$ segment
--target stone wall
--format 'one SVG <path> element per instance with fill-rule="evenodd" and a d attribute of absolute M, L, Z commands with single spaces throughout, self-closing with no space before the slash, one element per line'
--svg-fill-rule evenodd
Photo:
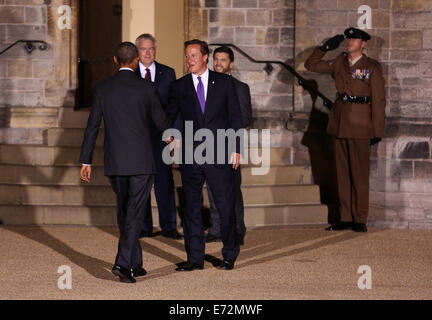
<path fill-rule="evenodd" d="M 408 1 L 369 0 L 350 1 L 332 0 L 324 2 L 308 0 L 309 1 L 297 1 L 296 14 L 296 66 L 299 71 L 305 71 L 303 64 L 313 47 L 335 34 L 342 33 L 346 26 L 357 26 L 357 20 L 361 16 L 356 9 L 361 5 L 368 5 L 372 10 L 372 30 L 368 30 L 373 37 L 368 43 L 367 54 L 381 62 L 385 72 L 387 96 L 387 122 L 384 139 L 379 145 L 372 147 L 370 209 L 370 225 L 398 228 L 432 228 L 432 173 L 431 150 L 432 122 L 430 102 L 431 96 L 432 47 L 431 40 L 432 16 L 430 0 Z M 300 86 L 295 87 L 295 106 L 296 110 L 314 113 L 311 97 Z M 329 97 L 334 97 L 335 90 L 333 82 L 329 76 L 304 72 L 306 77 L 316 79 L 321 90 Z M 325 57 L 330 59 L 343 51 L 343 47 Z M 315 104 L 316 109 L 322 110 L 320 98 Z M 301 141 L 294 139 L 301 151 Z M 324 182 L 329 183 L 329 177 L 324 175 Z"/>
<path fill-rule="evenodd" d="M 341 33 L 349 26 L 356 26 L 362 13 L 357 13 L 361 4 L 371 7 L 372 29 L 368 30 L 372 37 L 368 44 L 366 54 L 380 61 L 384 68 L 387 96 L 387 122 L 384 139 L 379 145 L 372 147 L 370 224 L 377 226 L 412 228 L 432 228 L 432 167 L 431 154 L 432 118 L 431 114 L 432 82 L 432 12 L 430 0 L 330 0 L 326 1 L 314 0 L 285 1 L 281 0 L 190 0 L 188 38 L 198 37 L 213 42 L 226 42 L 236 44 L 256 59 L 279 60 L 292 64 L 306 79 L 313 79 L 321 92 L 333 101 L 335 94 L 334 83 L 330 76 L 306 72 L 303 63 L 315 47 L 333 35 Z M 313 99 L 289 74 L 278 68 L 269 75 L 262 71 L 263 65 L 252 64 L 243 59 L 238 59 L 235 75 L 250 85 L 253 98 L 254 128 L 272 128 L 272 145 L 288 147 L 291 151 L 291 164 L 311 164 L 315 182 L 320 185 L 322 201 L 331 207 L 336 202 L 335 193 L 334 169 L 330 141 L 325 132 L 328 110 L 323 106 L 321 98 Z M 344 44 L 337 50 L 326 55 L 326 59 L 330 60 L 344 50 Z"/>
<path fill-rule="evenodd" d="M 73 94 L 67 94 L 70 90 L 76 87 L 76 52 L 73 50 L 77 28 L 62 30 L 58 28 L 57 22 L 60 15 L 57 11 L 60 5 L 70 5 L 76 15 L 75 0 L 0 0 L 0 50 L 4 49 L 17 40 L 45 40 L 49 45 L 47 50 L 36 49 L 30 54 L 25 50 L 23 44 L 18 44 L 0 56 L 0 118 L 0 143 L 42 143 L 42 131 L 48 127 L 56 126 L 59 106 L 73 105 Z"/>
<path fill-rule="evenodd" d="M 285 62 L 292 65 L 294 50 L 294 0 L 190 0 L 188 39 L 199 38 L 211 43 L 234 43 L 254 59 L 259 60 L 271 60 Z M 249 84 L 251 91 L 254 114 L 254 127 L 259 128 L 273 127 L 275 135 L 273 141 L 282 141 L 280 134 L 284 133 L 283 129 L 292 109 L 293 95 L 293 80 L 289 73 L 277 65 L 272 65 L 276 68 L 269 74 L 263 71 L 265 64 L 256 64 L 251 62 L 234 49 L 235 61 L 234 76 Z M 209 64 L 212 69 L 212 59 Z"/>
<path fill-rule="evenodd" d="M 376 225 L 395 228 L 432 228 L 432 161 L 431 154 L 432 120 L 431 109 L 432 89 L 432 5 L 430 0 L 425 1 L 393 1 L 391 8 L 391 23 L 388 31 L 390 36 L 391 45 L 387 62 L 389 77 L 388 85 L 389 89 L 388 102 L 386 136 L 383 142 L 374 150 L 373 159 L 371 203 L 371 218 L 376 221 Z"/>
<path fill-rule="evenodd" d="M 334 98 L 335 90 L 332 79 L 327 76 L 306 72 L 303 63 L 315 46 L 337 33 L 342 33 L 347 26 L 356 26 L 360 14 L 356 10 L 362 5 L 368 5 L 372 10 L 372 38 L 368 45 L 367 54 L 381 62 L 385 72 L 387 96 L 387 124 L 383 141 L 372 149 L 370 225 L 409 228 L 432 228 L 432 123 L 431 108 L 432 88 L 432 0 L 188 0 L 186 19 L 185 39 L 200 38 L 212 43 L 234 43 L 255 59 L 276 60 L 292 64 L 303 77 L 314 80 L 319 89 L 330 99 Z M 57 124 L 59 107 L 73 106 L 73 91 L 76 86 L 76 15 L 71 30 L 60 30 L 57 26 L 59 5 L 70 4 L 76 14 L 76 0 L 0 0 L 0 50 L 19 38 L 32 38 L 46 41 L 51 45 L 47 51 L 36 50 L 30 55 L 19 45 L 0 57 L 0 143 L 40 143 L 43 129 Z M 272 128 L 272 145 L 286 147 L 291 153 L 289 164 L 311 165 L 315 183 L 320 185 L 322 202 L 330 205 L 335 203 L 334 172 L 331 148 L 325 129 L 328 113 L 319 98 L 315 99 L 297 83 L 290 74 L 273 63 L 274 69 L 269 75 L 263 70 L 265 64 L 254 64 L 236 52 L 234 75 L 251 86 L 255 128 Z M 330 59 L 343 50 L 344 43 L 341 48 L 325 56 Z"/>

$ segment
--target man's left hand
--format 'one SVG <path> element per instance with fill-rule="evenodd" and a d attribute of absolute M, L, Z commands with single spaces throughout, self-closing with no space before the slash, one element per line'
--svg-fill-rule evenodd
<path fill-rule="evenodd" d="M 167 139 L 163 141 L 167 144 L 170 144 L 174 139 L 172 136 Z"/>
<path fill-rule="evenodd" d="M 240 165 L 241 159 L 241 155 L 238 153 L 234 153 L 234 151 L 231 155 L 230 163 L 234 164 L 233 165 L 232 168 L 236 170 Z"/>
<path fill-rule="evenodd" d="M 82 180 L 88 183 L 90 183 L 91 175 L 91 166 L 89 165 L 82 165 L 80 172 L 80 176 Z"/>

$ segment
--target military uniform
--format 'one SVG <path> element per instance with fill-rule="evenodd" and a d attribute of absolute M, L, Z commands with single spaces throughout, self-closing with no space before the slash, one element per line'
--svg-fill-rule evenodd
<path fill-rule="evenodd" d="M 332 74 L 339 95 L 334 104 L 329 117 L 327 132 L 333 137 L 335 154 L 341 221 L 366 224 L 367 220 L 369 203 L 369 185 L 370 141 L 374 138 L 382 138 L 385 124 L 385 94 L 384 81 L 381 65 L 375 60 L 364 55 L 350 67 L 348 53 L 342 53 L 331 62 L 322 60 L 326 52 L 317 47 L 305 63 L 306 69 L 315 72 Z"/>

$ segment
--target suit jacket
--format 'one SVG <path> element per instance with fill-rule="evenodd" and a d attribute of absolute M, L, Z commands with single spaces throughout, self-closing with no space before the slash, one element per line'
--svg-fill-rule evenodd
<path fill-rule="evenodd" d="M 188 74 L 179 79 L 174 83 L 169 105 L 168 104 L 167 115 L 173 122 L 179 113 L 183 125 L 182 132 L 182 137 L 183 159 L 185 156 L 185 138 L 190 138 L 185 136 L 185 121 L 191 121 L 193 125 L 193 136 L 196 131 L 203 128 L 208 129 L 213 133 L 214 141 L 214 162 L 217 163 L 217 139 L 217 129 L 232 129 L 236 131 L 243 128 L 242 117 L 234 82 L 231 76 L 209 70 L 208 88 L 204 115 L 202 112 L 193 82 L 192 75 Z M 226 139 L 224 159 L 228 159 L 228 142 Z M 240 146 L 237 139 L 236 147 L 235 151 L 240 153 Z M 203 141 L 193 142 L 193 150 L 198 145 Z"/>
<path fill-rule="evenodd" d="M 382 67 L 377 61 L 364 55 L 350 68 L 347 53 L 341 54 L 330 63 L 322 60 L 325 52 L 316 48 L 310 57 L 306 60 L 305 65 L 306 69 L 316 72 L 331 74 L 335 81 L 336 88 L 339 93 L 344 93 L 354 96 L 366 96 L 371 98 L 371 104 L 344 103 L 339 99 L 337 99 L 331 111 L 327 128 L 327 132 L 332 135 L 341 138 L 365 138 L 382 137 L 384 132 L 385 120 L 385 108 L 386 102 L 384 85 L 385 81 L 382 74 Z M 356 71 L 368 74 L 367 78 L 360 79 L 354 76 Z"/>
<path fill-rule="evenodd" d="M 170 91 L 172 85 L 176 79 L 175 73 L 174 69 L 167 66 L 159 63 L 155 61 L 155 80 L 154 84 L 155 84 L 159 92 L 162 105 L 165 109 L 168 104 Z M 141 76 L 140 67 L 138 67 L 135 72 L 140 78 Z"/>
<path fill-rule="evenodd" d="M 169 97 L 171 90 L 173 84 L 176 79 L 175 73 L 174 69 L 168 66 L 159 63 L 155 61 L 155 79 L 154 84 L 157 88 L 159 93 L 162 106 L 165 110 L 167 106 L 169 101 Z M 161 139 L 162 133 L 152 123 L 151 130 L 152 140 L 155 146 L 159 145 L 163 146 L 163 143 Z M 142 77 L 139 66 L 138 66 L 135 72 L 140 78 Z"/>
<path fill-rule="evenodd" d="M 240 109 L 242 114 L 243 126 L 245 128 L 250 126 L 251 125 L 252 117 L 252 110 L 250 90 L 249 86 L 245 83 L 240 81 L 234 77 L 231 78 L 233 78 L 239 100 Z"/>
<path fill-rule="evenodd" d="M 115 75 L 100 82 L 96 85 L 92 109 L 88 121 L 81 150 L 80 163 L 91 164 L 98 131 L 102 118 L 104 122 L 104 130 L 105 134 L 104 147 L 104 171 L 106 176 L 123 175 L 156 174 L 153 157 L 150 133 L 150 123 L 152 122 L 162 131 L 170 127 L 170 121 L 166 116 L 160 103 L 156 87 L 151 83 L 137 77 L 132 71 L 122 70 Z"/>

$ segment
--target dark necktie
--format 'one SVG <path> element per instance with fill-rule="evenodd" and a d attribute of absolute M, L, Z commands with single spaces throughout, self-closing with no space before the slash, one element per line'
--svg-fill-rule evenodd
<path fill-rule="evenodd" d="M 203 114 L 204 114 L 205 106 L 205 101 L 204 86 L 201 80 L 201 79 L 200 75 L 198 78 L 197 93 L 198 99 L 200 103 Z"/>
<path fill-rule="evenodd" d="M 149 68 L 144 69 L 146 70 L 145 79 L 151 81 L 151 77 L 150 70 Z"/>

